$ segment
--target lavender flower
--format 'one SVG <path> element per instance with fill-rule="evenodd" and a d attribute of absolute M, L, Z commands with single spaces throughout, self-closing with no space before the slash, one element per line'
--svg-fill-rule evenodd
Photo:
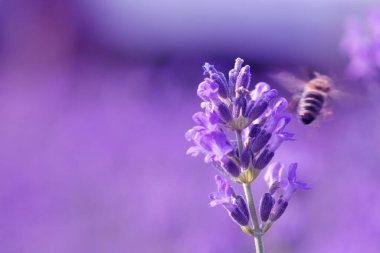
<path fill-rule="evenodd" d="M 261 82 L 256 85 L 254 89 L 250 90 L 251 82 L 250 66 L 242 66 L 243 60 L 237 57 L 234 68 L 229 73 L 228 83 L 223 73 L 219 72 L 213 65 L 207 63 L 203 66 L 205 73 L 209 75 L 198 86 L 197 94 L 203 101 L 200 106 L 205 110 L 197 113 L 192 117 L 197 125 L 186 133 L 186 139 L 194 144 L 186 153 L 195 156 L 201 153 L 205 155 L 205 161 L 213 163 L 216 167 L 235 181 L 244 183 L 249 182 L 270 162 L 281 143 L 286 140 L 292 140 L 293 134 L 284 131 L 285 126 L 289 123 L 290 117 L 283 113 L 287 107 L 287 101 L 283 98 L 277 98 L 278 92 L 265 83 Z M 236 141 L 228 138 L 226 133 L 237 131 L 242 134 L 242 143 L 246 144 L 241 148 Z M 237 170 L 236 166 L 245 170 Z M 244 154 L 238 154 L 244 150 Z"/>
<path fill-rule="evenodd" d="M 261 236 L 267 231 L 267 222 L 272 222 L 278 219 L 286 209 L 289 199 L 297 189 L 308 188 L 305 184 L 297 182 L 295 177 L 296 163 L 290 166 L 287 180 L 280 180 L 281 164 L 270 165 L 270 176 L 265 176 L 270 182 L 270 192 L 265 193 L 260 203 L 260 217 L 262 222 L 260 226 L 254 205 L 251 190 L 251 183 L 272 160 L 277 150 L 284 141 L 294 140 L 294 134 L 284 130 L 292 118 L 285 111 L 288 106 L 286 99 L 278 96 L 278 92 L 267 84 L 263 82 L 258 82 L 252 90 L 250 66 L 244 65 L 242 58 L 237 58 L 233 69 L 229 70 L 228 81 L 223 73 L 218 71 L 213 65 L 207 63 L 203 66 L 204 74 L 209 75 L 198 86 L 197 94 L 202 100 L 201 105 L 202 111 L 194 114 L 193 119 L 196 125 L 185 133 L 185 138 L 194 145 L 188 149 L 187 153 L 193 156 L 201 154 L 205 155 L 205 162 L 213 164 L 221 174 L 233 181 L 243 185 L 246 199 L 236 193 L 228 183 L 219 175 L 215 177 L 217 185 L 217 192 L 213 192 L 210 196 L 210 206 L 222 205 L 228 212 L 230 216 L 242 229 L 246 233 L 256 238 L 255 242 L 258 253 L 263 253 Z"/>
<path fill-rule="evenodd" d="M 212 207 L 219 205 L 222 205 L 226 209 L 233 220 L 241 226 L 247 226 L 249 222 L 249 214 L 247 206 L 243 197 L 239 195 L 236 195 L 232 187 L 228 184 L 226 180 L 219 176 L 215 176 L 215 180 L 217 185 L 217 192 L 210 193 L 209 197 L 211 200 L 209 205 Z"/>
<path fill-rule="evenodd" d="M 218 117 L 215 113 L 209 112 L 199 112 L 193 115 L 193 120 L 199 124 L 186 132 L 185 136 L 188 141 L 192 141 L 195 146 L 191 147 L 187 150 L 187 154 L 194 156 L 196 156 L 200 153 L 205 154 L 205 162 L 217 161 L 221 161 L 229 153 L 233 150 L 231 145 L 228 143 L 226 135 L 217 127 Z"/>
<path fill-rule="evenodd" d="M 296 176 L 297 164 L 293 163 L 289 165 L 288 174 L 287 178 L 283 178 L 282 175 L 284 167 L 281 163 L 272 163 L 269 167 L 264 177 L 267 183 L 269 188 L 268 193 L 264 194 L 261 201 L 260 208 L 260 213 L 261 217 L 264 217 L 263 221 L 267 221 L 268 219 L 273 222 L 280 218 L 285 211 L 288 205 L 288 203 L 294 193 L 299 189 L 307 190 L 310 187 L 305 183 L 297 181 Z"/>

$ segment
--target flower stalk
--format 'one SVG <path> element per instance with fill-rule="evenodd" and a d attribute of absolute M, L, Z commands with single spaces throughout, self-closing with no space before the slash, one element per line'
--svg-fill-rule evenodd
<path fill-rule="evenodd" d="M 284 113 L 288 105 L 286 99 L 278 96 L 277 90 L 273 89 L 266 83 L 258 82 L 252 90 L 250 66 L 242 66 L 244 60 L 237 58 L 233 69 L 229 71 L 228 81 L 222 72 L 218 72 L 213 65 L 206 63 L 203 67 L 209 77 L 199 84 L 197 94 L 203 101 L 201 105 L 203 111 L 194 114 L 193 119 L 197 125 L 187 131 L 185 137 L 194 145 L 188 149 L 187 153 L 193 156 L 204 154 L 206 163 L 212 163 L 221 175 L 214 176 L 218 190 L 209 195 L 210 201 L 209 206 L 223 206 L 233 221 L 240 226 L 241 230 L 254 238 L 256 253 L 264 253 L 263 236 L 272 225 L 276 221 L 283 215 L 294 192 L 298 189 L 308 189 L 307 185 L 296 180 L 297 163 L 289 166 L 288 178 L 279 177 L 284 167 L 281 163 L 270 163 L 276 151 L 284 141 L 294 140 L 292 134 L 284 130 L 290 121 L 290 116 Z M 265 176 L 269 188 L 260 201 L 259 216 L 256 210 L 252 194 L 251 185 L 258 176 L 268 166 Z M 227 180 L 241 184 L 244 190 L 244 197 L 237 194 Z M 235 133 L 235 139 L 229 138 Z"/>
<path fill-rule="evenodd" d="M 251 185 L 249 184 L 243 184 L 244 191 L 247 202 L 250 215 L 253 224 L 254 232 L 254 238 L 256 253 L 264 253 L 264 250 L 262 238 L 262 232 L 260 227 L 259 224 L 257 215 L 254 202 L 252 195 L 251 189 Z"/>
<path fill-rule="evenodd" d="M 252 221 L 253 229 L 253 234 L 256 252 L 257 253 L 264 253 L 264 250 L 262 238 L 262 232 L 259 223 L 253 198 L 251 188 L 251 183 L 246 184 L 246 182 L 243 186 L 244 191 L 246 199 L 248 206 L 250 217 Z M 237 142 L 238 144 L 239 156 L 241 156 L 243 147 L 241 132 L 241 131 L 237 130 L 235 131 L 236 135 Z"/>

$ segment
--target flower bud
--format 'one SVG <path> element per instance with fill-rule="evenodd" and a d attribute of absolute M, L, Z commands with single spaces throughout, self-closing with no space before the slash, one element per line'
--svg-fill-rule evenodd
<path fill-rule="evenodd" d="M 257 119 L 258 117 L 262 115 L 267 108 L 269 104 L 267 101 L 260 100 L 255 103 L 250 105 L 248 108 L 247 113 L 247 117 L 253 120 Z"/>
<path fill-rule="evenodd" d="M 240 95 L 236 98 L 236 99 L 233 104 L 233 114 L 234 118 L 238 118 L 240 115 L 240 110 L 242 113 L 243 116 L 245 114 L 247 102 L 244 96 Z"/>
<path fill-rule="evenodd" d="M 229 90 L 230 94 L 234 94 L 236 85 L 237 77 L 241 69 L 241 67 L 244 61 L 240 58 L 237 58 L 235 61 L 235 63 L 234 68 L 229 71 Z"/>
<path fill-rule="evenodd" d="M 219 72 L 209 75 L 211 76 L 209 77 L 219 85 L 218 93 L 221 97 L 226 98 L 227 98 L 229 93 L 228 90 L 228 84 L 223 73 Z"/>
<path fill-rule="evenodd" d="M 236 163 L 230 159 L 226 157 L 222 163 L 223 168 L 225 169 L 227 173 L 234 177 L 238 177 L 240 174 L 240 169 Z"/>
<path fill-rule="evenodd" d="M 278 181 L 274 181 L 276 182 L 273 182 L 269 189 L 269 192 L 272 196 L 279 188 L 280 190 L 281 185 L 282 184 Z"/>
<path fill-rule="evenodd" d="M 230 122 L 232 120 L 232 116 L 230 111 L 228 107 L 223 103 L 222 103 L 218 105 L 218 109 L 217 107 L 219 117 L 226 123 Z"/>
<path fill-rule="evenodd" d="M 249 133 L 249 137 L 254 138 L 256 138 L 259 133 L 260 133 L 261 129 L 260 125 L 258 124 L 254 124 L 251 128 Z"/>
<path fill-rule="evenodd" d="M 263 222 L 267 221 L 271 212 L 272 209 L 275 202 L 274 198 L 272 197 L 270 193 L 265 193 L 262 197 L 260 202 L 260 206 L 259 211 L 261 219 Z"/>
<path fill-rule="evenodd" d="M 251 66 L 247 65 L 242 68 L 241 69 L 237 77 L 236 84 L 236 88 L 234 89 L 237 89 L 241 87 L 246 88 L 244 89 L 249 89 L 250 82 L 251 76 L 250 71 L 250 67 Z"/>
<path fill-rule="evenodd" d="M 244 198 L 239 195 L 238 195 L 235 200 L 235 204 L 233 210 L 230 211 L 230 215 L 234 221 L 238 223 L 239 225 L 244 226 L 248 225 L 249 221 L 249 212 L 246 204 Z"/>
<path fill-rule="evenodd" d="M 227 98 L 229 93 L 228 90 L 228 84 L 226 79 L 223 73 L 222 72 L 218 72 L 214 66 L 208 63 L 205 63 L 203 67 L 204 71 L 204 74 L 208 73 L 210 77 L 214 82 L 218 84 L 219 87 L 218 92 L 219 95 L 224 98 Z"/>
<path fill-rule="evenodd" d="M 247 111 L 247 116 L 252 120 L 254 120 L 261 116 L 265 111 L 268 108 L 270 101 L 274 99 L 278 94 L 277 90 L 273 89 L 263 93 L 261 97 L 258 99 L 254 105 L 250 105 L 250 106 Z"/>
<path fill-rule="evenodd" d="M 260 154 L 258 158 L 257 159 L 254 164 L 254 168 L 260 170 L 266 167 L 273 157 L 274 156 L 274 152 L 269 151 L 268 149 L 264 149 Z"/>
<path fill-rule="evenodd" d="M 248 168 L 250 164 L 253 159 L 253 155 L 250 149 L 249 148 L 245 148 L 247 149 L 244 149 L 241 155 L 240 161 L 241 159 L 241 165 L 243 169 L 247 169 Z"/>
<path fill-rule="evenodd" d="M 285 211 L 288 205 L 288 202 L 282 199 L 279 199 L 275 204 L 271 213 L 270 212 L 269 220 L 273 222 L 279 219 Z"/>
<path fill-rule="evenodd" d="M 267 132 L 264 130 L 262 130 L 257 136 L 252 143 L 252 149 L 254 153 L 258 152 L 259 151 L 267 144 L 270 139 L 272 135 L 272 134 Z"/>

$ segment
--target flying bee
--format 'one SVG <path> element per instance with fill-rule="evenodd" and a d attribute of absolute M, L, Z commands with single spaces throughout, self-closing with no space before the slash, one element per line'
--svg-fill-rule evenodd
<path fill-rule="evenodd" d="M 297 111 L 297 115 L 302 122 L 307 125 L 314 121 L 321 112 L 322 110 L 327 108 L 323 106 L 326 104 L 333 86 L 332 79 L 325 75 L 322 75 L 318 73 L 315 73 L 315 77 L 309 81 L 304 85 L 304 89 L 299 100 Z M 329 113 L 326 110 L 325 113 Z"/>
<path fill-rule="evenodd" d="M 307 125 L 311 123 L 321 114 L 326 116 L 332 114 L 330 106 L 331 98 L 335 92 L 333 80 L 329 77 L 327 75 L 323 75 L 316 72 L 313 73 L 313 77 L 308 81 L 303 81 L 288 73 L 282 72 L 274 75 L 273 76 L 276 80 L 287 89 L 295 95 L 293 95 L 292 108 L 297 107 L 297 115 L 300 120 L 303 124 Z"/>

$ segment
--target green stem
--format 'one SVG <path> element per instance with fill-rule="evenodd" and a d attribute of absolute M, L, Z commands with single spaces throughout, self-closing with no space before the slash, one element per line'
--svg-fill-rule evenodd
<path fill-rule="evenodd" d="M 236 131 L 236 136 L 238 147 L 239 156 L 241 156 L 243 149 L 243 145 L 242 140 L 241 131 L 237 130 Z"/>
<path fill-rule="evenodd" d="M 252 195 L 250 184 L 243 184 L 243 186 L 250 214 L 253 225 L 254 233 L 255 234 L 254 239 L 255 243 L 256 253 L 264 253 L 263 243 L 262 238 L 262 232 L 259 226 L 259 224 L 255 207 Z"/>
<path fill-rule="evenodd" d="M 250 184 L 243 184 L 245 195 L 249 209 L 250 217 L 252 221 L 254 233 L 254 238 L 256 253 L 264 253 L 263 243 L 262 238 L 262 232 L 260 228 L 254 203 L 251 190 Z M 237 130 L 236 133 L 236 137 L 238 146 L 239 156 L 241 156 L 243 148 L 243 146 L 241 133 L 242 132 Z"/>

